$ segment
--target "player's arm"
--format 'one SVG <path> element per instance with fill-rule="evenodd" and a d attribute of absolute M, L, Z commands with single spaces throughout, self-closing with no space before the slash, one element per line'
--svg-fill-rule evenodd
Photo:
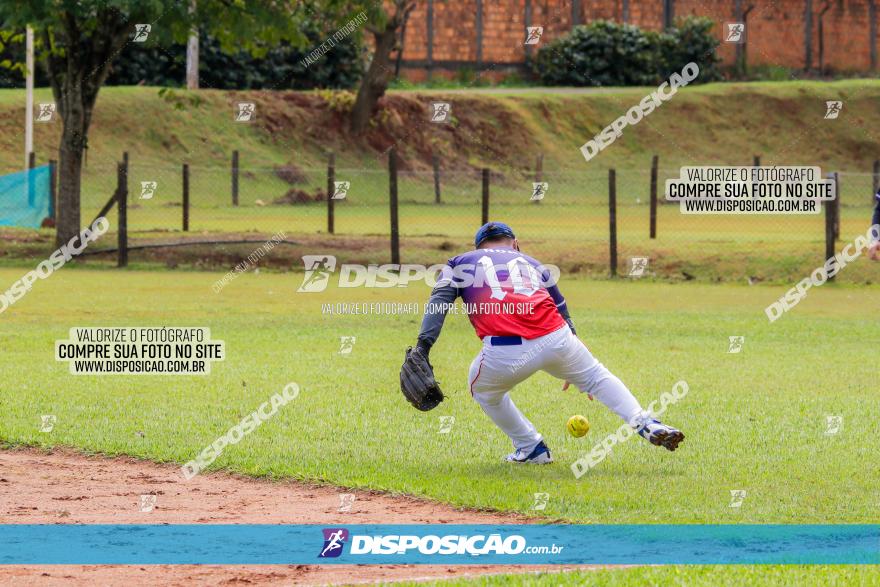
<path fill-rule="evenodd" d="M 572 333 L 576 334 L 576 330 L 568 310 L 566 301 L 556 285 L 548 287 L 548 293 L 550 294 L 556 305 L 558 312 L 568 325 L 572 332 Z"/>
<path fill-rule="evenodd" d="M 442 274 L 432 292 L 425 311 L 418 337 L 417 348 L 427 356 L 431 348 L 438 338 L 444 324 L 446 315 L 454 303 L 459 293 L 459 288 L 454 285 L 451 279 Z"/>
<path fill-rule="evenodd" d="M 880 259 L 880 235 L 875 234 L 875 238 L 872 242 L 869 248 L 869 256 L 872 260 L 876 260 Z M 875 195 L 875 206 L 872 219 L 872 227 L 880 225 L 880 190 Z"/>
<path fill-rule="evenodd" d="M 546 284 L 547 290 L 554 302 L 559 313 L 574 334 L 576 334 L 576 330 L 570 315 L 565 298 L 561 293 L 555 281 L 548 270 L 544 269 L 541 274 L 543 283 Z"/>

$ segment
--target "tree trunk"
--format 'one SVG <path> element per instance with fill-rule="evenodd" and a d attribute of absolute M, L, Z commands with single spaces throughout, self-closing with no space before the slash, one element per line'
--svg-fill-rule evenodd
<path fill-rule="evenodd" d="M 81 231 L 80 201 L 82 166 L 87 128 L 82 103 L 82 93 L 79 87 L 65 88 L 66 113 L 63 117 L 63 128 L 60 146 L 59 177 L 59 186 L 57 206 L 56 243 L 59 247 Z"/>
<path fill-rule="evenodd" d="M 392 71 L 391 66 L 391 54 L 396 45 L 397 33 L 397 26 L 390 21 L 383 31 L 374 32 L 375 48 L 372 61 L 369 68 L 361 82 L 351 116 L 351 129 L 353 133 L 360 134 L 366 130 L 379 100 L 384 94 L 387 88 Z"/>
<path fill-rule="evenodd" d="M 42 34 L 48 52 L 45 63 L 55 99 L 63 124 L 59 153 L 56 241 L 59 247 L 81 232 L 80 200 L 83 156 L 87 145 L 88 130 L 98 93 L 106 78 L 113 58 L 127 41 L 130 25 L 117 9 L 100 10 L 94 19 L 94 29 L 86 36 L 73 15 L 65 12 L 62 16 L 63 25 L 52 34 L 45 28 Z"/>

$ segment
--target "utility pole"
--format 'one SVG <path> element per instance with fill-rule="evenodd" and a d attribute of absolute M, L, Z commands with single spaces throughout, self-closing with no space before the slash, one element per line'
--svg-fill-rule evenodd
<path fill-rule="evenodd" d="M 194 26 L 191 30 L 188 38 L 186 56 L 186 84 L 188 90 L 195 90 L 199 88 L 199 36 L 198 29 Z M 190 4 L 190 15 L 196 12 L 196 1 L 192 0 Z"/>
<path fill-rule="evenodd" d="M 34 77 L 34 42 L 33 29 L 28 26 L 26 30 L 26 88 L 25 129 L 25 170 L 29 165 L 29 160 L 30 154 L 33 150 L 33 124 L 34 120 L 33 103 Z"/>

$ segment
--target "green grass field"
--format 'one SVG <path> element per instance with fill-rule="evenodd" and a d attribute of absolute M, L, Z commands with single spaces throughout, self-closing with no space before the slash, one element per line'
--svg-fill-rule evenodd
<path fill-rule="evenodd" d="M 865 130 L 880 125 L 880 81 L 720 84 L 688 88 L 587 166 L 576 148 L 645 94 L 644 87 L 581 95 L 543 91 L 452 94 L 457 132 L 434 128 L 410 135 L 420 102 L 443 96 L 442 91 L 388 92 L 388 114 L 361 144 L 348 139 L 339 115 L 312 93 L 278 92 L 259 94 L 257 125 L 231 124 L 231 105 L 242 93 L 204 91 L 201 106 L 177 111 L 150 88 L 104 88 L 99 98 L 83 192 L 83 222 L 88 222 L 114 190 L 116 160 L 125 149 L 131 153 L 131 243 L 159 240 L 263 238 L 283 230 L 290 242 L 261 261 L 261 273 L 248 272 L 214 294 L 211 286 L 257 245 L 187 247 L 156 253 L 132 252 L 132 269 L 112 271 L 113 256 L 87 256 L 44 281 L 0 315 L 0 446 L 72 447 L 84 451 L 183 464 L 292 380 L 301 386 L 300 397 L 220 457 L 211 468 L 271 479 L 295 479 L 414 495 L 463 507 L 540 515 L 548 521 L 587 523 L 871 523 L 877 519 L 880 488 L 876 350 L 880 299 L 869 285 L 880 281 L 880 265 L 862 257 L 771 325 L 763 309 L 824 261 L 823 216 L 684 216 L 676 206 L 660 206 L 657 240 L 648 239 L 648 166 L 652 153 L 661 152 L 661 182 L 683 164 L 749 164 L 754 153 L 766 162 L 844 170 L 840 249 L 868 229 L 874 143 Z M 581 336 L 595 354 L 647 404 L 685 379 L 691 392 L 664 417 L 688 436 L 674 455 L 633 438 L 580 480 L 568 467 L 620 424 L 605 408 L 543 374 L 514 390 L 513 398 L 546 437 L 557 463 L 543 468 L 516 468 L 500 461 L 511 447 L 467 393 L 467 368 L 480 345 L 464 315 L 451 315 L 431 358 L 448 399 L 430 414 L 416 412 L 400 397 L 398 371 L 405 347 L 414 342 L 422 315 L 329 315 L 321 304 L 361 302 L 424 303 L 430 291 L 425 285 L 388 289 L 330 289 L 322 295 L 299 294 L 301 254 L 334 253 L 341 262 L 388 263 L 388 177 L 378 152 L 397 140 L 407 170 L 400 178 L 402 262 L 434 264 L 467 249 L 480 220 L 480 177 L 470 171 L 444 172 L 443 205 L 435 205 L 428 157 L 435 148 L 451 168 L 493 166 L 491 217 L 512 223 L 527 253 L 563 268 L 562 286 Z M 74 376 L 54 358 L 54 342 L 81 326 L 204 326 L 225 343 L 228 357 L 207 376 Z M 880 583 L 877 567 L 688 567 L 610 569 L 591 572 L 455 580 L 449 585 L 832 585 Z M 324 149 L 337 150 L 337 180 L 352 182 L 348 201 L 336 205 L 336 235 L 327 235 L 325 204 L 270 205 L 292 186 L 278 177 L 274 168 L 293 162 L 307 175 L 296 187 L 312 193 L 325 185 Z M 52 231 L 1 230 L 0 292 L 54 251 Z M 632 256 L 650 257 L 647 278 L 608 279 L 607 169 L 618 168 L 618 237 L 621 274 Z M 19 168 L 22 92 L 0 90 L 0 166 Z M 180 232 L 180 163 L 192 163 L 191 232 Z M 241 207 L 229 206 L 228 156 L 234 147 L 242 151 Z M 548 197 L 539 205 L 529 203 L 535 153 L 544 153 Z M 57 144 L 58 125 L 37 127 L 37 152 L 43 161 Z M 580 412 L 593 426 L 583 440 L 566 435 L 565 420 Z M 844 99 L 846 122 L 822 120 L 825 99 Z M 137 200 L 140 181 L 159 181 L 155 199 Z M 746 336 L 742 353 L 728 354 L 728 336 Z M 551 495 L 545 511 L 530 511 L 537 491 Z M 58 417 L 52 433 L 38 431 L 43 413 Z M 843 417 L 841 432 L 825 434 L 827 416 Z M 116 245 L 115 227 L 88 251 Z M 357 338 L 352 354 L 338 354 L 343 335 Z M 438 434 L 440 416 L 456 417 L 450 434 Z M 729 507 L 733 489 L 747 491 L 741 508 Z"/>
<path fill-rule="evenodd" d="M 878 502 L 878 471 L 861 465 L 880 449 L 876 430 L 880 416 L 869 407 L 876 397 L 876 363 L 872 344 L 880 302 L 870 289 L 831 285 L 814 291 L 790 314 L 769 326 L 762 308 L 780 294 L 780 288 L 573 281 L 562 281 L 581 334 L 596 355 L 648 403 L 681 379 L 688 381 L 691 394 L 668 412 L 668 420 L 688 432 L 684 449 L 672 455 L 634 439 L 588 475 L 576 481 L 567 465 L 620 424 L 601 406 L 571 391 L 564 394 L 549 376 L 536 377 L 514 392 L 515 400 L 545 434 L 559 464 L 544 468 L 517 469 L 499 461 L 509 445 L 468 396 L 465 370 L 480 346 L 463 316 L 452 316 L 431 358 L 450 398 L 431 414 L 417 413 L 399 397 L 397 374 L 404 347 L 415 340 L 420 316 L 322 316 L 321 302 L 383 301 L 422 302 L 428 288 L 337 290 L 322 296 L 295 293 L 299 275 L 266 273 L 241 276 L 216 295 L 210 289 L 218 273 L 181 273 L 164 280 L 151 273 L 65 269 L 4 312 L 2 338 L 4 379 L 0 420 L 1 439 L 11 444 L 70 445 L 89 451 L 129 454 L 160 461 L 185 462 L 290 380 L 303 387 L 300 399 L 214 463 L 217 467 L 252 475 L 306 479 L 420 495 L 462 506 L 527 512 L 534 492 L 547 491 L 552 498 L 543 516 L 580 522 L 659 523 L 795 522 L 850 523 L 873 520 Z M 210 326 L 214 338 L 225 340 L 229 357 L 208 376 L 74 376 L 53 359 L 53 340 L 65 338 L 70 327 L 99 325 L 167 325 Z M 586 414 L 594 428 L 584 440 L 567 437 L 563 423 L 573 413 Z M 823 435 L 826 415 L 843 415 L 845 430 L 836 436 Z M 59 422 L 51 435 L 38 432 L 39 414 L 55 414 Z M 730 489 L 746 489 L 749 495 L 741 510 L 728 507 Z M 338 355 L 340 336 L 358 337 L 352 355 Z M 730 335 L 747 337 L 742 354 L 726 353 Z M 440 415 L 456 416 L 450 435 L 435 433 Z M 665 492 L 643 481 L 651 475 L 664 479 Z M 6 268 L 0 278 L 10 284 L 21 272 Z"/>
<path fill-rule="evenodd" d="M 820 585 L 829 587 L 876 585 L 877 573 L 873 567 L 849 566 L 842 567 L 814 566 L 766 566 L 686 566 L 642 567 L 619 569 L 601 569 L 593 571 L 507 575 L 469 579 L 461 579 L 429 583 L 445 587 L 490 587 L 501 586 L 524 587 L 535 585 L 553 585 L 557 587 L 572 587 L 586 585 L 599 587 L 622 586 L 642 587 L 646 586 L 729 587 L 751 585 L 774 587 L 785 587 L 793 585 Z M 427 584 L 423 582 L 395 583 L 395 587 L 415 587 Z"/>

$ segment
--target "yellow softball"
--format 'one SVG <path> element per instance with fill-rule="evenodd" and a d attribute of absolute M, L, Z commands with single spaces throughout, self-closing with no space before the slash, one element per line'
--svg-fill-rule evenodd
<path fill-rule="evenodd" d="M 566 425 L 567 432 L 578 439 L 586 435 L 590 428 L 589 422 L 583 415 L 574 415 L 569 418 Z"/>

